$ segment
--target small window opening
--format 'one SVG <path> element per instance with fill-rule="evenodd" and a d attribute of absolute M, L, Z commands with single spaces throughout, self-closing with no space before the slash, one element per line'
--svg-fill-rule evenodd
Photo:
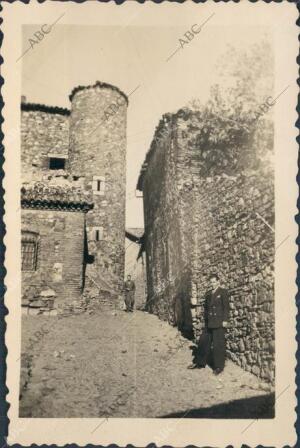
<path fill-rule="evenodd" d="M 93 176 L 92 189 L 94 193 L 100 195 L 104 195 L 105 187 L 105 177 L 103 176 Z"/>
<path fill-rule="evenodd" d="M 29 232 L 23 233 L 22 231 L 21 252 L 21 259 L 22 263 L 21 267 L 22 271 L 35 271 L 37 268 L 37 252 L 38 250 L 37 235 L 33 233 Z"/>
<path fill-rule="evenodd" d="M 52 170 L 60 170 L 60 169 L 64 170 L 65 168 L 65 159 L 63 158 L 55 158 L 50 157 L 49 160 L 49 169 Z"/>
<path fill-rule="evenodd" d="M 103 227 L 93 227 L 92 230 L 91 236 L 91 240 L 96 241 L 98 242 L 103 240 Z"/>

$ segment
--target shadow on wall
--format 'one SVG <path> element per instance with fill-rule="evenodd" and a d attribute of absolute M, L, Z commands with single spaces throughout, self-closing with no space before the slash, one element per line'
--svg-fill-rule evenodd
<path fill-rule="evenodd" d="M 174 299 L 170 299 L 172 304 L 164 307 L 166 308 L 162 310 L 161 303 L 164 303 L 162 298 L 159 294 L 154 298 L 157 300 L 148 300 L 143 306 L 139 308 L 141 311 L 145 311 L 150 313 L 156 315 L 159 319 L 167 321 L 169 324 L 178 329 L 184 337 L 190 340 L 194 340 L 194 336 L 195 338 L 192 322 L 192 317 L 190 309 L 186 301 L 186 295 L 178 294 L 180 295 L 176 295 Z M 170 293 L 168 297 L 173 297 Z"/>
<path fill-rule="evenodd" d="M 182 275 L 176 279 L 173 291 L 169 291 L 174 298 L 173 305 L 174 320 L 174 324 L 182 334 L 185 337 L 190 340 L 194 339 L 193 323 L 192 318 L 190 302 L 191 291 L 190 290 L 190 270 L 183 270 Z"/>
<path fill-rule="evenodd" d="M 180 293 L 175 297 L 174 302 L 174 321 L 173 325 L 176 326 L 183 336 L 190 340 L 194 340 L 194 333 L 193 328 L 192 317 L 190 308 L 189 303 L 187 299 L 187 294 Z"/>
<path fill-rule="evenodd" d="M 95 260 L 95 259 L 94 255 L 89 254 L 88 248 L 87 233 L 86 226 L 84 229 L 84 245 L 83 264 L 83 275 L 82 292 L 84 291 L 85 285 L 86 275 L 87 265 L 89 264 L 93 264 Z"/>
<path fill-rule="evenodd" d="M 247 418 L 252 419 L 269 419 L 275 417 L 274 407 L 275 401 L 275 393 L 265 394 L 265 395 L 230 401 L 230 402 L 205 408 L 206 407 L 200 408 L 183 410 L 163 416 L 157 418 L 218 418 L 242 419 Z M 245 430 L 247 429 L 247 425 L 245 425 Z M 255 420 L 252 422 L 255 423 Z"/>

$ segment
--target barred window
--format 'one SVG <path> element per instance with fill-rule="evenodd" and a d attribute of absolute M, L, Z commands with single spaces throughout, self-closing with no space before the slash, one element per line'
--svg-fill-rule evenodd
<path fill-rule="evenodd" d="M 35 271 L 37 266 L 37 260 L 38 238 L 38 234 L 31 232 L 22 232 L 21 247 L 22 267 L 22 271 Z"/>

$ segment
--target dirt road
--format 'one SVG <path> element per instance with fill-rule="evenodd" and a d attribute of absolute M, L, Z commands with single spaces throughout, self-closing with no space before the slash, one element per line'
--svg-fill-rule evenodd
<path fill-rule="evenodd" d="M 224 373 L 219 377 L 215 377 L 210 368 L 190 370 L 186 368 L 192 361 L 191 342 L 183 338 L 176 329 L 154 316 L 144 312 L 126 313 L 120 310 L 114 311 L 108 308 L 91 315 L 83 314 L 60 318 L 50 317 L 23 316 L 22 329 L 22 382 L 23 386 L 20 409 L 20 417 L 149 417 L 183 417 L 238 418 L 271 417 L 273 395 L 261 389 L 262 385 L 256 377 L 228 361 Z M 42 334 L 32 343 L 33 333 L 43 327 Z"/>

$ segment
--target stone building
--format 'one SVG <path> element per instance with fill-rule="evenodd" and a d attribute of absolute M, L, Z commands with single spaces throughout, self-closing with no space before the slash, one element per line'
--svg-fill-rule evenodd
<path fill-rule="evenodd" d="M 21 193 L 22 215 L 22 231 L 21 235 L 22 253 L 22 281 L 23 297 L 22 306 L 34 308 L 43 308 L 43 301 L 39 300 L 40 293 L 46 290 L 54 291 L 56 306 L 80 295 L 82 291 L 84 280 L 84 265 L 83 260 L 86 225 L 86 213 L 92 209 L 92 198 L 84 194 L 79 188 L 75 189 L 71 182 L 65 182 L 63 186 L 52 185 L 48 178 L 48 182 L 34 182 L 22 187 Z"/>
<path fill-rule="evenodd" d="M 21 198 L 22 210 L 22 285 L 24 298 L 29 297 L 33 289 L 37 298 L 44 288 L 50 289 L 55 295 L 57 301 L 65 302 L 79 297 L 83 290 L 89 283 L 104 284 L 114 298 L 119 295 L 123 284 L 125 255 L 124 250 L 125 217 L 126 145 L 126 122 L 128 99 L 118 88 L 98 81 L 95 85 L 75 88 L 70 96 L 71 110 L 35 104 L 29 104 L 23 101 L 21 105 L 21 142 L 22 184 Z"/>
<path fill-rule="evenodd" d="M 211 162 L 213 155 L 199 143 L 194 112 L 182 109 L 178 113 L 165 115 L 159 124 L 139 177 L 137 188 L 144 193 L 145 244 L 147 267 L 148 309 L 179 328 L 188 335 L 199 336 L 203 322 L 203 307 L 199 307 L 196 315 L 191 309 L 191 303 L 203 305 L 203 297 L 208 288 L 208 278 L 211 273 L 218 273 L 224 286 L 230 290 L 230 329 L 227 333 L 228 356 L 248 371 L 270 381 L 274 380 L 274 311 L 273 286 L 274 256 L 274 183 L 272 167 L 266 162 L 256 166 L 247 162 L 247 155 L 256 153 L 256 149 L 269 152 L 273 150 L 272 130 L 268 129 L 253 140 L 241 143 L 240 160 L 236 157 L 234 167 L 224 149 L 215 164 Z"/>

